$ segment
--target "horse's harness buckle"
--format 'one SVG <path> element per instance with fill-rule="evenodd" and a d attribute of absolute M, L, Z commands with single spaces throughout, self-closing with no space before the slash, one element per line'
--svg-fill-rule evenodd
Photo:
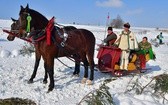
<path fill-rule="evenodd" d="M 65 43 L 63 42 L 61 42 L 61 46 L 64 47 L 65 47 Z"/>

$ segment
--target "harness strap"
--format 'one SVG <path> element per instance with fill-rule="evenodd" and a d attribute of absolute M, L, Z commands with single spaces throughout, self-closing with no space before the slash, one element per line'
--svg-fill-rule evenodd
<path fill-rule="evenodd" d="M 47 38 L 47 45 L 51 45 L 51 33 L 54 27 L 54 17 L 52 17 L 52 18 L 49 22 L 46 28 Z"/>
<path fill-rule="evenodd" d="M 3 32 L 5 32 L 9 34 L 19 38 L 28 42 L 32 43 L 32 41 L 28 39 L 22 38 L 21 38 L 16 34 L 4 29 L 3 28 Z"/>
<path fill-rule="evenodd" d="M 60 60 L 61 59 L 56 58 L 57 60 L 65 66 L 69 68 L 70 69 L 72 69 L 72 67 L 70 67 Z"/>

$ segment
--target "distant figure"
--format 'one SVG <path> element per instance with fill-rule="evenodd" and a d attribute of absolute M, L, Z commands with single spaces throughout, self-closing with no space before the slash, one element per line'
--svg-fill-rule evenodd
<path fill-rule="evenodd" d="M 157 35 L 157 39 L 159 40 L 159 44 L 163 44 L 163 40 L 162 42 L 163 36 L 161 31 L 159 35 Z"/>
<path fill-rule="evenodd" d="M 131 49 L 132 50 L 137 50 L 138 48 L 138 43 L 136 37 L 133 32 L 128 29 L 130 29 L 130 25 L 129 23 L 125 23 L 124 26 L 124 30 L 121 32 L 120 37 L 116 42 L 117 45 L 118 43 L 118 47 L 122 50 L 121 59 L 120 66 L 120 70 L 127 71 L 128 69 L 129 57 Z"/>
<path fill-rule="evenodd" d="M 113 28 L 112 27 L 108 27 L 107 32 L 108 30 L 108 34 L 107 37 L 103 40 L 106 45 L 108 46 L 112 46 L 116 40 L 117 39 L 117 35 L 113 32 Z"/>
<path fill-rule="evenodd" d="M 140 49 L 139 53 L 138 51 L 139 55 L 140 63 L 140 68 L 142 69 L 146 69 L 146 62 L 151 59 L 154 59 L 154 54 L 153 53 L 151 44 L 148 42 L 148 38 L 147 37 L 143 37 L 142 41 L 138 44 Z"/>

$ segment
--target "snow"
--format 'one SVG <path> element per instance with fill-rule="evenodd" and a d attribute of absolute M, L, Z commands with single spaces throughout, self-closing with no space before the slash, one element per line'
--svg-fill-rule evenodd
<path fill-rule="evenodd" d="M 17 38 L 13 41 L 6 41 L 7 34 L 2 32 L 2 29 L 0 29 L 0 97 L 1 99 L 13 97 L 27 98 L 32 100 L 36 102 L 37 104 L 42 105 L 75 105 L 79 103 L 83 97 L 91 91 L 99 88 L 100 84 L 102 84 L 103 80 L 110 78 L 115 78 L 109 73 L 102 73 L 98 71 L 95 71 L 95 75 L 94 84 L 90 86 L 79 83 L 82 79 L 84 73 L 84 69 L 85 68 L 81 67 L 81 72 L 79 77 L 72 77 L 73 70 L 70 69 L 60 63 L 59 61 L 55 60 L 54 73 L 55 86 L 53 91 L 49 93 L 46 93 L 48 88 L 48 84 L 44 84 L 42 83 L 44 76 L 44 69 L 43 64 L 45 63 L 41 60 L 37 73 L 36 77 L 33 84 L 28 84 L 27 82 L 31 75 L 32 74 L 35 60 L 35 53 L 30 56 L 24 56 L 20 55 L 20 50 L 25 43 L 25 42 Z M 168 58 L 167 60 L 168 54 L 168 48 L 167 44 L 165 44 L 158 47 L 153 47 L 153 49 L 156 54 L 156 61 L 149 61 L 147 64 L 147 68 L 152 68 L 147 73 L 134 75 L 134 77 L 130 75 L 123 77 L 117 78 L 116 80 L 109 83 L 106 85 L 110 87 L 109 91 L 111 94 L 116 105 L 162 105 L 163 98 L 157 98 L 151 95 L 152 90 L 150 88 L 145 92 L 139 95 L 132 92 L 126 92 L 130 81 L 135 81 L 137 78 L 143 87 L 156 75 L 162 74 L 168 71 L 167 66 Z M 137 36 L 138 41 L 141 41 L 142 37 L 146 36 L 150 39 L 154 39 L 160 32 L 152 28 L 140 28 L 136 27 L 131 29 Z M 99 45 L 105 36 L 105 27 L 99 26 L 73 25 L 79 28 L 84 28 L 89 30 L 93 32 L 96 38 L 96 43 Z M 10 29 L 11 21 L 4 20 L 0 20 L 0 26 L 6 29 Z M 74 62 L 73 62 L 66 58 L 62 57 L 61 60 L 70 67 L 74 68 Z M 163 33 L 164 39 L 163 41 L 167 43 L 168 38 L 168 33 Z M 113 29 L 118 35 L 121 31 L 121 29 Z M 98 60 L 96 56 L 98 52 L 95 49 L 95 64 Z M 168 95 L 165 96 L 168 98 Z"/>
<path fill-rule="evenodd" d="M 10 51 L 6 50 L 2 50 L 0 54 L 0 57 L 6 58 L 10 56 Z"/>
<path fill-rule="evenodd" d="M 20 55 L 20 51 L 16 49 L 14 49 L 11 53 L 12 58 L 13 57 L 16 57 Z"/>

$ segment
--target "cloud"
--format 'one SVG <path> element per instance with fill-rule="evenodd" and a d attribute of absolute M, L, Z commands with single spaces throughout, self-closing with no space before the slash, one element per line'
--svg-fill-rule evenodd
<path fill-rule="evenodd" d="M 123 6 L 123 2 L 120 0 L 107 0 L 105 1 L 97 1 L 96 4 L 97 6 L 104 7 L 122 7 Z"/>
<path fill-rule="evenodd" d="M 126 15 L 135 15 L 140 14 L 144 11 L 141 9 L 137 9 L 133 10 L 128 10 L 126 13 Z"/>

